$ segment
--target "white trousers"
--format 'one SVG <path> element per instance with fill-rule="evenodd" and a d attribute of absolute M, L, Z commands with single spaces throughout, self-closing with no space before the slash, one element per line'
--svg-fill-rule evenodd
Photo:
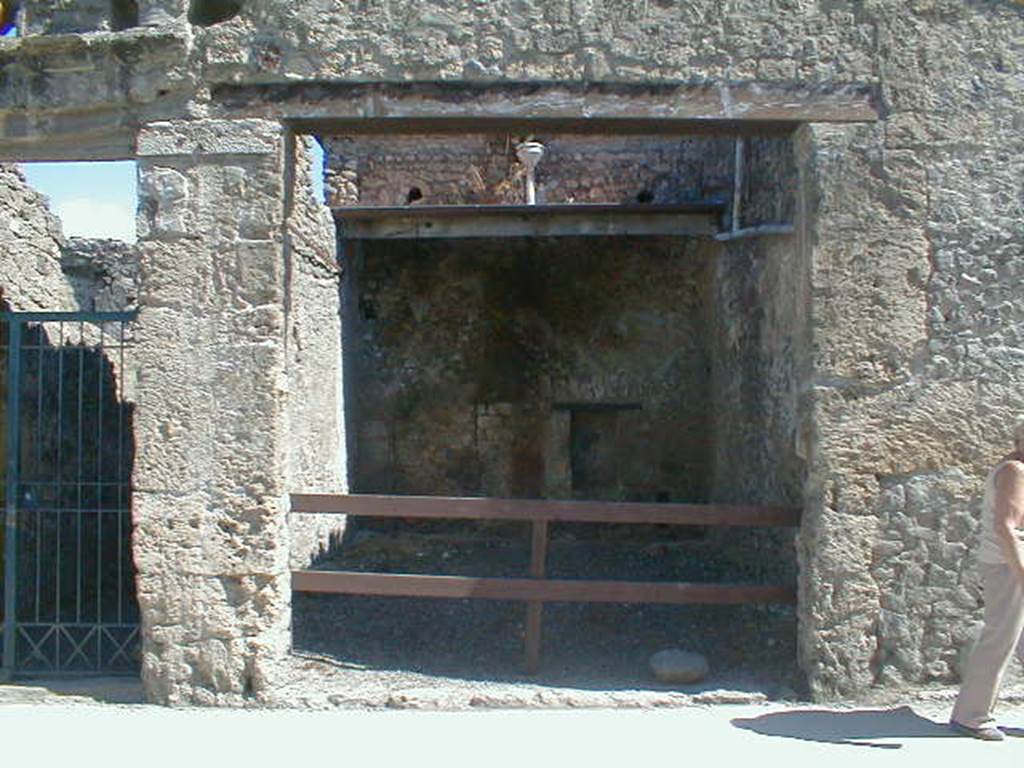
<path fill-rule="evenodd" d="M 1024 639 L 1021 634 L 1024 627 L 1024 581 L 1014 574 L 1008 565 L 983 564 L 978 565 L 983 584 L 984 604 L 983 629 L 969 657 L 963 677 L 961 688 L 952 713 L 952 720 L 973 728 L 990 726 L 994 723 L 992 715 L 1002 678 L 1014 653 L 1024 662 Z"/>

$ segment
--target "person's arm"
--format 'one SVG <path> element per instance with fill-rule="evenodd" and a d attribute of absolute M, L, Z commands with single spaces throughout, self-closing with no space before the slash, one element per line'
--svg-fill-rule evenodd
<path fill-rule="evenodd" d="M 1024 464 L 1017 462 L 1010 462 L 1000 469 L 995 478 L 994 521 L 994 531 L 1000 542 L 1009 565 L 1024 581 L 1024 554 L 1019 546 L 1016 529 L 1024 520 Z"/>

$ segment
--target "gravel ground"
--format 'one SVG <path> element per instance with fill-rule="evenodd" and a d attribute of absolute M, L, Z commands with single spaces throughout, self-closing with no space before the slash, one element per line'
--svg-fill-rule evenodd
<path fill-rule="evenodd" d="M 525 605 L 517 602 L 359 597 L 296 593 L 293 606 L 296 677 L 329 679 L 336 691 L 314 699 L 369 706 L 403 706 L 395 691 L 412 691 L 407 699 L 453 707 L 495 705 L 617 706 L 627 701 L 663 706 L 700 700 L 751 701 L 801 698 L 803 682 L 796 666 L 796 615 L 792 606 L 688 606 L 549 603 L 544 609 L 541 670 L 529 678 L 522 671 Z M 358 530 L 343 548 L 314 566 L 319 569 L 491 576 L 522 576 L 527 570 L 529 551 L 525 537 L 494 527 L 473 533 L 457 527 L 405 527 L 394 530 Z M 623 536 L 624 527 L 592 526 L 586 538 L 554 529 L 548 559 L 550 577 L 652 580 L 715 580 L 730 572 L 730 563 L 711 557 L 704 541 L 666 537 L 666 531 L 653 527 Z M 656 683 L 647 667 L 650 655 L 672 646 L 702 653 L 708 658 L 712 673 L 702 686 L 679 688 Z M 302 698 L 301 685 L 288 685 L 289 694 Z"/>

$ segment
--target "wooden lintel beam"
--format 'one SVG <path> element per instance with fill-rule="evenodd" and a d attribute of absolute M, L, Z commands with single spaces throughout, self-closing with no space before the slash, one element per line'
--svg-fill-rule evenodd
<path fill-rule="evenodd" d="M 529 217 L 536 218 L 581 214 L 602 215 L 608 214 L 643 217 L 659 215 L 719 214 L 728 207 L 724 201 L 711 199 L 674 204 L 604 203 L 559 203 L 528 205 L 524 204 L 463 204 L 391 206 L 383 205 L 349 206 L 337 206 L 331 209 L 335 218 L 350 221 L 374 221 L 387 219 L 426 218 L 458 218 L 488 216 L 515 218 Z"/>
<path fill-rule="evenodd" d="M 488 578 L 408 574 L 387 574 L 344 571 L 321 571 L 306 570 L 292 572 L 292 590 L 299 592 L 312 592 L 372 596 L 393 596 L 460 599 L 485 599 L 542 602 L 596 602 L 619 603 L 699 604 L 796 603 L 796 589 L 787 585 L 759 584 L 671 582 L 635 582 L 625 581 Z"/>
<path fill-rule="evenodd" d="M 788 136 L 798 127 L 800 121 L 715 119 L 707 118 L 665 119 L 584 117 L 578 118 L 502 118 L 483 116 L 469 116 L 458 118 L 284 118 L 296 133 L 319 136 L 475 134 L 520 135 L 538 135 L 542 137 L 554 135 L 642 136 Z"/>
<path fill-rule="evenodd" d="M 598 214 L 583 211 L 553 216 L 538 216 L 526 214 L 515 216 L 488 214 L 434 217 L 412 213 L 403 217 L 349 219 L 343 214 L 337 215 L 340 238 L 375 240 L 396 239 L 427 239 L 592 236 L 610 237 L 631 236 L 714 237 L 719 231 L 717 215 L 704 213 L 634 215 Z"/>
<path fill-rule="evenodd" d="M 867 83 L 818 85 L 753 82 L 731 83 L 528 83 L 506 82 L 355 83 L 309 82 L 254 85 L 220 84 L 211 91 L 217 114 L 227 116 L 236 113 L 289 120 L 297 131 L 322 135 L 369 132 L 530 132 L 649 133 L 742 132 L 753 126 L 759 132 L 785 132 L 805 122 L 870 122 L 878 119 L 876 87 Z"/>
<path fill-rule="evenodd" d="M 579 236 L 716 236 L 724 204 L 716 201 L 695 201 L 676 205 L 602 204 L 598 203 L 519 205 L 361 206 L 333 208 L 341 239 L 411 239 Z"/>
<path fill-rule="evenodd" d="M 754 526 L 799 526 L 800 510 L 794 507 L 778 506 L 582 501 L 467 497 L 432 497 L 375 495 L 295 494 L 291 496 L 291 513 L 342 514 L 371 517 L 396 517 L 430 519 L 466 519 L 519 521 L 582 522 L 644 524 Z"/>

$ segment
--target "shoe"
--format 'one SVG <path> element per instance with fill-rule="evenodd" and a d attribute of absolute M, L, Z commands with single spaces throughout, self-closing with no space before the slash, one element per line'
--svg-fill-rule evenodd
<path fill-rule="evenodd" d="M 971 727 L 952 720 L 949 723 L 950 728 L 959 734 L 986 741 L 1003 741 L 1005 737 L 1001 731 L 993 726 Z"/>

